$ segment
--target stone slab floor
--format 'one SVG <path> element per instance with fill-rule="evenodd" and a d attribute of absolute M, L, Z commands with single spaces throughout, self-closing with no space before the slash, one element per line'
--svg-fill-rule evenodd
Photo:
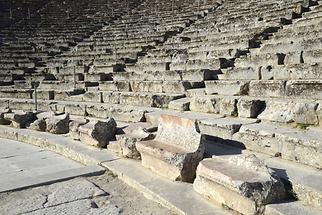
<path fill-rule="evenodd" d="M 69 170 L 82 167 L 83 165 L 73 161 L 67 159 L 55 153 L 34 146 L 19 142 L 0 138 L 0 184 L 7 183 L 11 181 L 23 181 L 27 179 L 25 178 L 35 177 L 47 174 L 52 174 L 67 170 Z"/>
<path fill-rule="evenodd" d="M 72 215 L 85 214 L 104 214 L 108 215 L 121 214 L 131 215 L 136 214 L 151 215 L 149 214 L 162 215 L 170 215 L 174 213 L 154 202 L 147 199 L 137 191 L 125 184 L 109 172 L 98 176 L 84 177 L 78 177 L 69 180 L 46 185 L 9 192 L 4 192 L 0 193 L 0 215 L 4 214 L 8 215 L 19 214 L 47 215 L 66 214 Z M 83 167 L 79 163 L 69 160 L 55 153 L 15 141 L 0 139 L 0 183 L 7 183 L 11 180 L 15 181 L 28 180 L 31 176 L 35 176 L 45 174 L 51 174 L 56 171 L 58 173 L 68 170 Z"/>

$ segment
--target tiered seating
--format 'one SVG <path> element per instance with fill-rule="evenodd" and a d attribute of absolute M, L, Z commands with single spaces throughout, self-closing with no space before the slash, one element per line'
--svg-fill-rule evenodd
<path fill-rule="evenodd" d="M 46 0 L 29 0 L 17 1 L 11 0 L 13 1 L 1 1 L 0 4 L 0 28 L 8 27 L 16 22 L 18 22 L 22 19 L 30 19 L 33 14 L 35 13 L 50 1 Z"/>
<path fill-rule="evenodd" d="M 131 1 L 114 1 L 97 0 L 90 3 L 87 1 L 79 1 L 76 5 L 74 1 L 68 1 L 56 0 L 49 3 L 36 13 L 34 13 L 28 19 L 24 19 L 13 25 L 0 31 L 2 42 L 0 47 L 1 53 L 0 74 L 4 81 L 3 85 L 13 84 L 14 80 L 26 79 L 26 76 L 32 76 L 33 80 L 53 79 L 51 75 L 43 74 L 47 71 L 42 70 L 47 60 L 58 54 L 69 50 L 79 42 L 88 37 L 95 31 L 103 27 L 104 24 L 109 22 L 116 17 L 122 15 L 127 11 L 126 6 L 128 2 L 130 9 L 136 6 L 139 2 L 135 3 Z M 109 12 L 114 8 L 119 8 L 112 13 Z"/>
<path fill-rule="evenodd" d="M 205 145 L 205 160 L 199 164 L 194 187 L 202 195 L 240 213 L 247 214 L 288 214 L 281 210 L 286 204 L 274 205 L 275 201 L 297 199 L 294 205 L 307 213 L 313 208 L 321 211 L 321 182 L 322 138 L 321 125 L 322 118 L 321 101 L 321 29 L 321 1 L 303 1 L 299 0 L 241 1 L 228 0 L 220 2 L 208 1 L 146 1 L 139 5 L 132 3 L 122 2 L 114 7 L 109 7 L 113 22 L 103 14 L 100 0 L 95 0 L 85 16 L 80 16 L 78 8 L 64 15 L 78 17 L 65 26 L 57 24 L 55 19 L 44 18 L 42 22 L 32 26 L 42 26 L 45 30 L 34 33 L 34 44 L 41 44 L 41 50 L 26 43 L 25 31 L 16 30 L 16 43 L 6 32 L 7 44 L 0 47 L 3 51 L 0 66 L 4 74 L 0 94 L 0 103 L 2 107 L 30 111 L 34 109 L 68 113 L 72 115 L 100 118 L 114 118 L 120 121 L 133 122 L 144 121 L 147 127 L 156 127 L 161 119 L 156 139 L 136 144 L 142 139 L 140 135 L 130 143 L 131 150 L 138 154 L 132 155 L 137 159 L 142 157 L 143 165 L 173 180 L 193 181 L 197 162 L 193 162 L 188 177 L 184 176 L 186 170 L 184 166 L 186 155 L 196 151 L 198 147 Z M 60 30 L 54 37 L 63 38 L 63 44 L 72 37 L 73 44 L 59 45 L 48 29 L 51 23 Z M 96 120 L 81 129 L 73 130 L 78 138 L 83 133 L 92 136 Z M 32 79 L 40 82 L 36 91 L 30 90 L 31 83 L 24 80 L 28 71 L 36 72 Z M 203 141 L 180 142 L 191 135 L 190 130 Z M 176 125 L 185 120 L 198 123 L 186 129 Z M 90 138 L 88 143 L 103 147 L 110 142 L 104 139 L 103 144 L 98 144 Z M 162 114 L 173 115 L 167 123 L 162 123 Z M 89 122 L 82 118 L 76 125 Z M 80 9 L 86 5 L 82 0 Z M 260 160 L 265 160 L 267 167 Z M 52 12 L 51 17 L 57 16 Z M 162 110 L 166 108 L 175 110 Z"/>
<path fill-rule="evenodd" d="M 128 74 L 124 71 L 130 71 L 139 56 L 145 55 L 146 52 L 169 38 L 182 31 L 184 27 L 188 26 L 198 18 L 198 14 L 195 11 L 198 5 L 195 1 L 183 1 L 163 2 L 156 11 L 156 4 L 160 1 L 147 1 L 130 13 L 115 21 L 101 30 L 94 33 L 94 35 L 80 43 L 70 52 L 58 56 L 50 60 L 47 64 L 47 71 L 55 76 L 57 80 L 67 82 L 72 86 L 74 81 L 80 83 L 83 81 L 86 83 L 90 82 L 95 86 L 89 88 L 82 98 L 79 96 L 77 101 L 113 103 L 125 105 L 135 105 L 153 107 L 167 107 L 169 102 L 172 100 L 184 97 L 184 90 L 204 85 L 199 82 L 170 82 L 166 83 L 162 82 L 157 86 L 142 82 L 132 81 L 122 79 L 123 74 Z M 213 3 L 199 5 L 200 11 L 213 8 Z"/>

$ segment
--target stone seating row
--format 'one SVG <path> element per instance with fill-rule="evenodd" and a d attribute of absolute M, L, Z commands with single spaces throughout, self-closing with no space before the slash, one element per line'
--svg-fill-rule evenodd
<path fill-rule="evenodd" d="M 216 133 L 216 137 L 222 137 L 226 130 L 236 132 L 244 127 L 251 128 L 249 127 L 258 128 L 254 123 L 240 124 L 238 128 L 232 126 L 230 119 L 218 118 L 216 119 L 212 116 L 195 115 L 187 115 L 181 114 L 175 116 L 163 115 L 159 115 L 159 120 L 158 131 L 154 139 L 136 143 L 135 146 L 139 152 L 142 160 L 142 165 L 163 176 L 173 180 L 193 181 L 196 173 L 197 175 L 193 185 L 195 190 L 207 198 L 216 201 L 233 210 L 243 214 L 255 214 L 264 210 L 265 206 L 270 203 L 289 198 L 286 194 L 286 185 L 282 183 L 283 176 L 276 170 L 270 169 L 260 160 L 254 155 L 249 153 L 240 155 L 216 155 L 215 157 L 202 160 L 205 149 L 205 144 L 199 133 L 208 134 L 205 125 L 209 126 L 211 121 L 214 130 L 219 129 Z M 102 147 L 97 141 L 101 139 L 99 129 L 104 127 L 101 121 L 92 121 L 72 120 L 70 127 L 76 128 L 70 131 L 77 134 L 71 137 L 79 139 L 84 143 Z M 319 208 L 318 196 L 311 196 L 310 200 L 303 196 L 299 197 L 307 202 Z M 310 188 L 302 184 L 309 185 L 303 181 L 300 189 L 295 188 L 295 191 L 302 195 L 301 189 Z M 291 131 L 284 131 L 280 129 L 275 129 L 281 134 L 289 136 Z M 105 131 L 113 133 L 110 127 L 115 127 L 112 123 L 108 123 L 112 125 L 107 129 L 105 126 Z M 320 177 L 317 171 L 308 170 L 316 177 Z M 281 164 L 288 171 L 294 167 Z M 298 183 L 294 173 L 291 180 Z M 197 124 L 196 119 L 201 117 L 201 121 Z M 269 163 L 274 166 L 273 159 Z M 226 122 L 226 127 L 218 127 L 225 125 Z M 149 116 L 145 118 L 149 121 Z M 185 138 L 190 138 L 187 142 Z M 239 181 L 243 181 L 242 186 Z M 186 135 L 181 135 L 186 132 Z"/>

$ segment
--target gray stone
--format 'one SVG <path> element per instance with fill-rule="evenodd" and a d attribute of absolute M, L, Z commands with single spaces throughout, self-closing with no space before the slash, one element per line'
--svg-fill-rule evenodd
<path fill-rule="evenodd" d="M 46 118 L 46 127 L 47 125 L 46 131 L 51 133 L 58 134 L 65 134 L 69 132 L 69 115 L 68 113 L 64 113 L 66 114 L 58 115 Z"/>
<path fill-rule="evenodd" d="M 303 203 L 296 201 L 292 201 L 294 202 L 281 202 L 274 204 L 270 204 L 266 206 L 264 215 L 304 215 L 302 214 L 309 215 L 320 215 L 321 213 L 321 211 L 315 208 L 310 207 L 303 205 L 301 204 Z"/>
<path fill-rule="evenodd" d="M 11 125 L 14 127 L 19 128 L 25 128 L 30 125 L 30 124 L 36 120 L 36 117 L 34 113 L 32 112 L 28 112 L 20 110 L 17 110 L 12 113 L 5 113 L 4 115 L 4 119 L 7 120 L 11 121 Z"/>
<path fill-rule="evenodd" d="M 276 122 L 288 123 L 295 122 L 301 124 L 317 125 L 319 123 L 318 118 L 318 114 L 317 110 L 318 106 L 318 103 L 310 101 L 301 100 L 297 101 L 277 99 L 272 100 L 267 100 L 265 109 L 262 112 L 258 117 L 259 119 L 271 121 Z"/>
<path fill-rule="evenodd" d="M 35 120 L 33 123 L 32 122 L 28 128 L 29 129 L 40 131 L 46 131 L 47 126 L 46 124 L 46 120 L 44 119 L 39 119 Z"/>
<path fill-rule="evenodd" d="M 280 100 L 270 100 L 266 101 L 266 106 L 262 113 L 258 116 L 259 119 L 277 122 L 288 123 L 294 122 L 293 115 L 292 116 L 293 108 L 294 106 L 292 102 L 288 101 Z"/>
<path fill-rule="evenodd" d="M 56 214 L 78 214 L 99 215 L 104 214 L 113 215 L 118 215 L 121 213 L 121 209 L 114 205 L 109 205 L 105 207 L 101 208 L 96 208 L 94 205 L 96 204 L 92 201 L 94 200 L 87 199 L 83 199 L 85 200 L 81 200 L 60 205 L 53 207 L 46 208 L 34 211 L 35 212 L 25 213 L 28 215 L 35 215 Z"/>
<path fill-rule="evenodd" d="M 0 111 L 0 125 L 9 125 L 10 123 L 10 121 L 5 119 L 4 116 L 6 113 L 10 113 L 12 111 L 8 108 L 1 108 Z"/>
<path fill-rule="evenodd" d="M 257 81 L 253 80 L 255 81 L 251 81 L 249 87 L 249 95 L 255 97 L 284 97 L 285 93 L 285 81 L 279 81 L 271 80 L 265 81 L 259 80 L 261 81 Z"/>
<path fill-rule="evenodd" d="M 201 136 L 196 129 L 196 120 L 167 115 L 161 115 L 159 121 L 158 131 L 155 139 L 147 141 L 143 141 L 136 145 L 137 150 L 140 152 L 142 160 L 142 165 L 147 168 L 158 174 L 171 180 L 180 180 L 190 182 L 194 180 L 196 168 L 199 162 L 203 157 L 205 147 L 201 140 Z"/>
<path fill-rule="evenodd" d="M 86 124 L 89 120 L 85 118 L 76 118 L 78 119 L 73 119 L 69 124 L 69 132 L 72 139 L 76 140 L 80 140 L 80 136 L 79 127 Z"/>
<path fill-rule="evenodd" d="M 287 81 L 286 86 L 286 95 L 290 97 L 296 98 L 311 99 L 322 99 L 322 81 L 318 80 L 296 80 L 292 81 Z"/>
<path fill-rule="evenodd" d="M 219 104 L 220 114 L 230 116 L 237 116 L 237 102 L 238 100 L 236 98 L 227 96 L 227 97 L 220 98 Z"/>
<path fill-rule="evenodd" d="M 77 179 L 74 179 L 59 183 L 55 184 L 49 185 L 46 190 L 49 192 L 46 204 L 44 204 L 44 207 L 49 207 L 75 201 L 76 200 L 82 199 L 91 198 L 96 196 L 107 195 L 107 193 L 99 188 L 89 181 L 85 179 L 75 178 Z M 75 186 L 77 186 L 77 189 L 75 189 Z"/>
<path fill-rule="evenodd" d="M 319 124 L 317 112 L 316 112 L 318 105 L 317 103 L 297 103 L 294 108 L 293 113 L 294 121 L 297 123 L 304 124 L 317 125 Z"/>
<path fill-rule="evenodd" d="M 247 95 L 249 90 L 249 81 L 242 81 L 244 80 L 239 81 L 238 79 L 238 81 L 232 80 L 234 81 L 226 80 L 217 80 L 213 81 L 205 81 L 206 89 L 206 93 L 209 95 L 213 94 L 226 95 L 236 96 L 241 95 Z"/>
<path fill-rule="evenodd" d="M 247 98 L 241 97 L 243 98 L 240 98 L 237 104 L 238 114 L 239 117 L 248 118 L 257 118 L 257 117 L 264 108 L 265 106 L 265 102 L 257 99 L 251 98 Z"/>
<path fill-rule="evenodd" d="M 86 124 L 79 127 L 80 137 L 81 142 L 90 145 L 102 148 L 107 146 L 110 140 L 114 139 L 116 132 L 116 126 L 117 126 L 115 121 L 112 117 L 108 119 L 104 120 L 93 120 Z"/>
<path fill-rule="evenodd" d="M 214 113 L 218 114 L 220 110 L 219 109 L 218 101 L 216 97 L 209 95 L 210 96 L 198 95 L 192 97 L 190 105 L 190 110 L 192 111 L 208 113 Z"/>
<path fill-rule="evenodd" d="M 168 108 L 173 110 L 184 111 L 188 111 L 189 109 L 190 103 L 190 99 L 188 98 L 184 98 L 180 99 L 174 100 L 170 102 Z"/>
<path fill-rule="evenodd" d="M 229 208 L 242 214 L 258 214 L 263 212 L 265 208 L 265 205 L 274 201 L 283 199 L 286 195 L 285 189 L 283 184 L 274 171 L 266 166 L 263 161 L 259 160 L 255 155 L 230 155 L 232 156 L 218 157 L 214 157 L 210 159 L 205 159 L 198 164 L 197 177 L 193 184 L 196 191 L 201 194 Z"/>
<path fill-rule="evenodd" d="M 136 147 L 136 144 L 141 141 L 151 140 L 156 136 L 148 131 L 148 127 L 152 126 L 148 124 L 139 123 L 135 123 L 133 124 L 132 124 L 124 130 L 125 134 L 117 136 L 118 143 L 120 147 L 121 152 L 120 153 L 123 157 L 127 158 L 136 159 L 140 159 L 141 157 Z"/>
<path fill-rule="evenodd" d="M 268 123 L 260 123 L 256 124 L 243 125 L 238 132 L 233 135 L 233 139 L 244 144 L 247 149 L 274 156 L 278 156 L 284 159 L 312 166 L 317 168 L 321 168 L 321 162 L 319 162 L 322 158 L 321 147 L 322 141 L 321 143 L 322 132 L 318 129 L 311 128 L 307 130 L 292 128 L 284 126 L 280 126 Z"/>

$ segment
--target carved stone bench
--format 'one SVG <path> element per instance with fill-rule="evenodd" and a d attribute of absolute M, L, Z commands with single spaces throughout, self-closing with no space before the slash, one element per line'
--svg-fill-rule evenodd
<path fill-rule="evenodd" d="M 195 120 L 167 115 L 161 115 L 159 122 L 158 131 L 155 139 L 138 143 L 136 146 L 141 155 L 143 166 L 150 169 L 160 175 L 173 180 L 179 180 L 189 182 L 194 181 L 197 164 L 202 160 L 205 147 L 201 140 L 201 134 L 198 133 Z"/>

